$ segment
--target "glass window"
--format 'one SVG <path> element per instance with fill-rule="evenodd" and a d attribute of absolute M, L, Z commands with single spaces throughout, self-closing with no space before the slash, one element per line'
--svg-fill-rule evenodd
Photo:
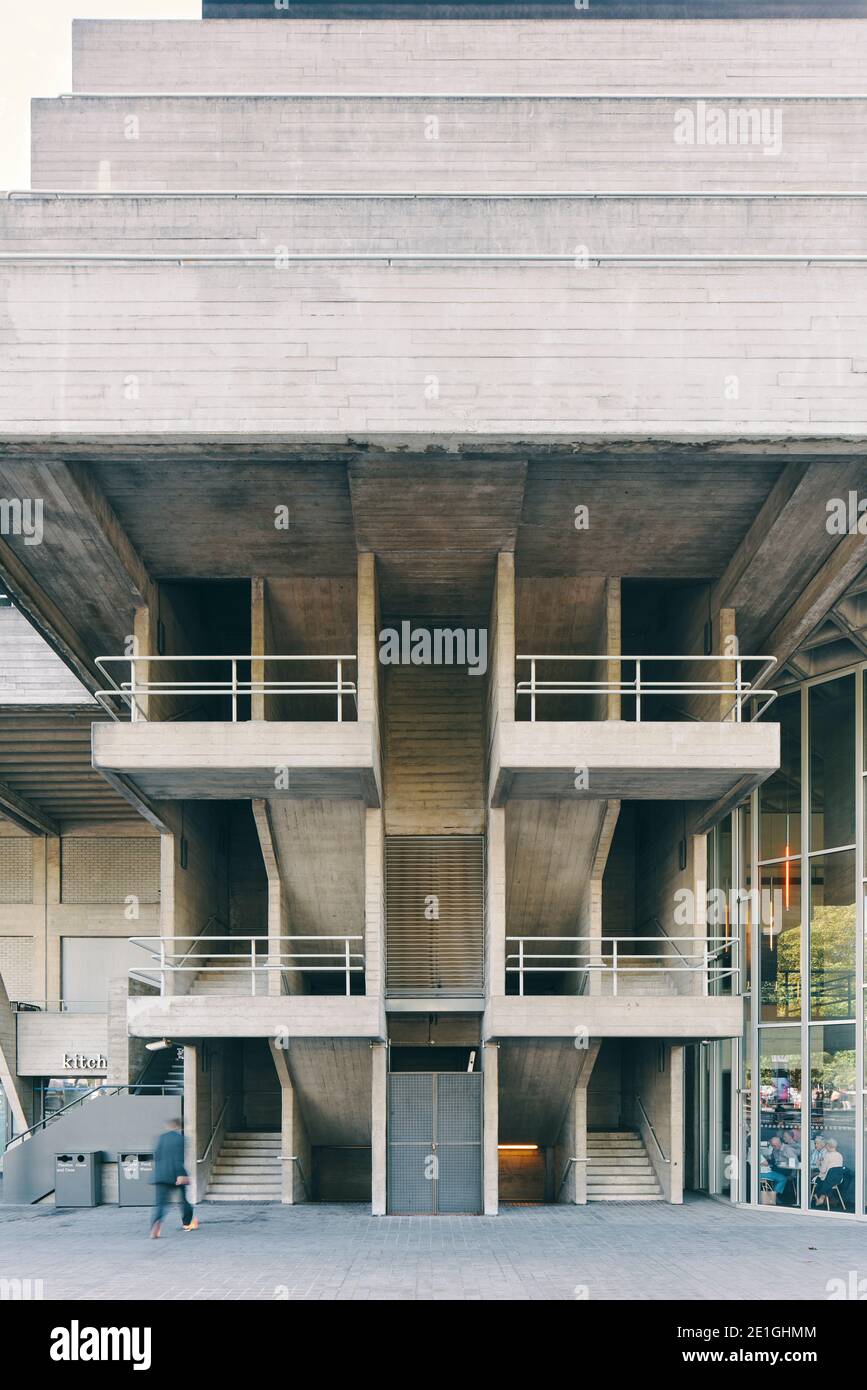
<path fill-rule="evenodd" d="M 766 1022 L 778 1019 L 799 1019 L 801 1015 L 801 859 L 795 859 L 764 867 L 760 870 L 761 884 L 760 906 L 761 916 L 761 1019 Z"/>
<path fill-rule="evenodd" d="M 811 851 L 852 844 L 855 837 L 855 679 L 851 675 L 812 686 L 809 691 Z"/>
<path fill-rule="evenodd" d="M 801 809 L 801 702 L 800 691 L 781 698 L 772 705 L 767 717 L 780 724 L 780 746 L 781 760 L 779 770 L 763 783 L 759 791 L 760 815 L 760 860 L 780 858 L 799 853 L 801 846 L 800 813 Z"/>
<path fill-rule="evenodd" d="M 811 1206 L 840 1210 L 853 1210 L 855 1155 L 855 1111 L 856 1079 L 855 1024 L 815 1024 L 810 1029 L 811 1116 Z"/>
<path fill-rule="evenodd" d="M 740 852 L 739 859 L 739 930 L 741 941 L 742 989 L 744 993 L 749 993 L 752 980 L 752 923 L 753 915 L 751 894 L 752 886 L 752 866 L 753 860 L 751 830 L 752 826 L 751 802 L 747 802 L 738 810 Z"/>
<path fill-rule="evenodd" d="M 757 1160 L 761 1201 L 777 1205 L 799 1206 L 800 1182 L 800 1162 L 802 1147 L 801 1120 L 802 1091 L 801 1080 L 801 1039 L 799 1027 L 760 1028 L 760 1099 L 761 1119 Z"/>
<path fill-rule="evenodd" d="M 856 923 L 855 900 L 855 851 L 810 857 L 810 926 L 811 1016 L 816 1019 L 852 1019 L 855 1014 L 855 945 Z"/>

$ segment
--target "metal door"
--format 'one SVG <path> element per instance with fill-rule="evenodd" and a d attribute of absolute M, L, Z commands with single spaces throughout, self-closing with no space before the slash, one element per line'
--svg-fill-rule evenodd
<path fill-rule="evenodd" d="M 394 1214 L 481 1213 L 482 1207 L 482 1073 L 389 1073 L 388 1108 L 388 1212 Z"/>

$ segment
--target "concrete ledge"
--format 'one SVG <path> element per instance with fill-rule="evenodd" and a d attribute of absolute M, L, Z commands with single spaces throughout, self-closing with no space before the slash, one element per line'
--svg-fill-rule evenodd
<path fill-rule="evenodd" d="M 166 1036 L 174 1040 L 210 1037 L 269 1037 L 280 1034 L 289 1038 L 315 1038 L 319 1037 L 384 1039 L 385 1033 L 384 1016 L 381 1000 L 367 996 L 283 996 L 275 998 L 241 996 L 183 996 L 168 998 L 130 998 L 128 1005 L 128 1028 L 131 1036 L 148 1038 Z"/>
<path fill-rule="evenodd" d="M 501 997 L 490 998 L 484 1017 L 483 1038 L 487 1041 L 526 1037 L 549 1038 L 655 1037 L 701 1039 L 741 1037 L 744 1024 L 744 1002 L 741 996 L 608 998 L 586 996 L 542 997 Z"/>
<path fill-rule="evenodd" d="M 744 796 L 779 767 L 779 726 L 771 723 L 746 724 L 684 721 L 676 722 L 633 723 L 622 721 L 588 721 L 535 723 L 501 722 L 495 735 L 491 758 L 490 791 L 491 805 L 502 806 L 510 799 L 576 796 L 593 799 L 654 800 L 718 800 L 736 788 Z M 575 788 L 576 769 L 586 770 L 586 789 Z"/>
<path fill-rule="evenodd" d="M 375 808 L 381 804 L 381 787 L 373 725 L 369 722 L 249 722 L 241 723 L 106 723 L 93 725 L 93 766 L 99 771 L 128 777 L 145 795 L 161 799 L 356 798 Z M 275 789 L 277 768 L 288 770 L 288 787 Z"/>

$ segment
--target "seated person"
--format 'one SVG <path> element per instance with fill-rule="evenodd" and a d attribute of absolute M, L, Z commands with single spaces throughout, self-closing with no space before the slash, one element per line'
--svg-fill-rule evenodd
<path fill-rule="evenodd" d="M 785 1172 L 777 1170 L 772 1164 L 770 1159 L 766 1153 L 764 1144 L 760 1151 L 760 1176 L 761 1180 L 769 1183 L 778 1197 L 786 1190 L 789 1180 Z M 768 1147 L 772 1159 L 774 1153 L 773 1148 Z"/>
<path fill-rule="evenodd" d="M 825 1151 L 826 1141 L 823 1135 L 817 1135 L 814 1140 L 810 1153 L 810 1166 L 811 1170 L 818 1172 L 822 1158 Z"/>
<path fill-rule="evenodd" d="M 817 1181 L 814 1190 L 814 1199 L 818 1202 L 823 1200 L 828 1207 L 830 1194 L 835 1185 L 839 1183 L 843 1175 L 841 1170 L 845 1168 L 845 1163 L 842 1155 L 839 1151 L 836 1140 L 829 1138 L 825 1142 L 824 1150 L 820 1159 Z"/>
<path fill-rule="evenodd" d="M 801 1132 L 799 1127 L 794 1127 L 790 1130 L 784 1130 L 782 1136 L 783 1144 L 792 1149 L 799 1161 L 801 1157 Z"/>
<path fill-rule="evenodd" d="M 769 1157 L 770 1165 L 775 1168 L 792 1169 L 798 1166 L 798 1156 L 793 1146 L 785 1141 L 775 1134 L 770 1140 L 771 1150 Z"/>

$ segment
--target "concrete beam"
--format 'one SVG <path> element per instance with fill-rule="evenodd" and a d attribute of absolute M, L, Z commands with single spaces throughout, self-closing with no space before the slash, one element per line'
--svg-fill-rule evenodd
<path fill-rule="evenodd" d="M 11 788 L 0 782 L 0 813 L 31 835 L 59 836 L 60 830 L 56 822 L 31 802 L 18 794 Z"/>
<path fill-rule="evenodd" d="M 576 1036 L 605 1037 L 658 1037 L 696 1039 L 739 1037 L 742 1033 L 744 1013 L 743 999 L 738 996 L 583 996 L 513 996 L 490 999 L 484 1016 L 483 1039 L 489 1041 L 513 1038 L 563 1038 L 573 1042 Z"/>

